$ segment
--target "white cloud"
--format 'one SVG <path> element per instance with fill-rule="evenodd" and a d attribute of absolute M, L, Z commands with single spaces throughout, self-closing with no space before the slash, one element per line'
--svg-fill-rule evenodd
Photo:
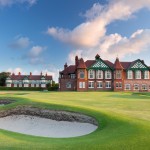
<path fill-rule="evenodd" d="M 21 4 L 26 3 L 30 6 L 34 5 L 35 3 L 36 5 L 37 0 L 0 0 L 0 6 L 3 7 L 10 6 L 17 3 Z"/>
<path fill-rule="evenodd" d="M 33 46 L 30 51 L 29 54 L 29 56 L 35 58 L 39 56 L 46 48 L 47 47 L 37 46 Z"/>
<path fill-rule="evenodd" d="M 43 57 L 42 59 L 42 54 L 47 48 L 46 47 L 38 46 L 33 46 L 30 50 L 26 57 L 24 58 L 27 58 L 29 61 L 29 63 L 34 65 L 43 63 L 44 61 Z"/>
<path fill-rule="evenodd" d="M 11 48 L 16 49 L 22 49 L 27 48 L 30 44 L 31 42 L 29 38 L 27 37 L 22 37 L 18 36 L 16 37 L 15 37 L 14 41 L 9 45 Z"/>
<path fill-rule="evenodd" d="M 71 52 L 68 57 L 70 63 L 74 63 L 74 58 L 78 53 L 79 57 L 84 57 L 86 61 L 86 59 L 94 59 L 95 55 L 98 53 L 105 59 L 113 60 L 117 57 L 115 56 L 119 56 L 119 58 L 123 58 L 128 55 L 137 54 L 150 49 L 150 29 L 140 29 L 142 30 L 138 30 L 132 34 L 129 38 L 125 37 L 123 37 L 120 35 L 116 33 L 117 34 L 112 34 L 104 37 L 103 40 L 97 47 L 84 49 L 76 50 Z"/>
<path fill-rule="evenodd" d="M 48 34 L 53 37 L 65 43 L 68 43 L 74 46 L 76 50 L 72 50 L 68 57 L 69 61 L 69 63 L 74 63 L 74 59 L 75 55 L 79 55 L 79 57 L 83 57 L 86 59 L 93 59 L 96 54 L 99 53 L 103 58 L 108 59 L 114 59 L 117 55 L 122 58 L 128 55 L 134 54 L 138 54 L 141 52 L 150 48 L 150 29 L 142 29 L 138 30 L 134 33 L 128 38 L 126 37 L 122 37 L 120 34 L 116 33 L 110 35 L 106 35 L 107 27 L 109 24 L 117 20 L 126 20 L 130 18 L 134 15 L 134 13 L 139 11 L 140 9 L 145 8 L 150 9 L 150 0 L 110 0 L 107 5 L 102 5 L 98 3 L 93 4 L 93 7 L 85 12 L 85 14 L 80 15 L 86 18 L 85 22 L 82 23 L 77 26 L 72 30 L 55 27 L 52 27 L 48 28 L 47 33 Z"/>
<path fill-rule="evenodd" d="M 63 42 L 71 44 L 80 47 L 94 47 L 98 45 L 101 40 L 105 35 L 106 31 L 106 26 L 112 22 L 116 20 L 122 20 L 127 19 L 132 16 L 132 14 L 145 7 L 150 9 L 150 0 L 124 0 L 112 0 L 114 1 L 109 1 L 109 3 L 108 4 L 103 6 L 98 3 L 94 4 L 92 8 L 87 11 L 86 12 L 83 16 L 85 16 L 87 20 L 81 24 L 77 26 L 72 30 L 55 27 L 52 27 L 48 28 L 47 33 L 51 36 Z"/>

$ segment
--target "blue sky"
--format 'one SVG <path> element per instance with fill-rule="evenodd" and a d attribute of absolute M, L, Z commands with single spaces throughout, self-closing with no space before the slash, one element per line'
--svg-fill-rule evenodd
<path fill-rule="evenodd" d="M 0 28 L 1 64 L 0 71 L 9 71 L 17 73 L 19 71 L 26 74 L 32 72 L 35 74 L 42 72 L 51 74 L 55 76 L 55 80 L 57 81 L 58 75 L 58 71 L 62 69 L 65 62 L 70 64 L 74 63 L 74 56 L 77 55 L 85 59 L 94 59 L 94 56 L 98 53 L 104 59 L 110 59 L 113 63 L 117 55 L 122 61 L 131 61 L 139 58 L 144 60 L 150 66 L 150 11 L 150 0 L 139 0 L 138 2 L 135 0 L 113 0 L 109 1 L 101 0 L 102 1 L 94 0 L 28 0 L 0 0 Z"/>

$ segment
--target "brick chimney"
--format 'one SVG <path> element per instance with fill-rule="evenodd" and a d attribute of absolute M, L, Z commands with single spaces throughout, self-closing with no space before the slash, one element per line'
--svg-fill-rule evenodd
<path fill-rule="evenodd" d="M 76 56 L 75 58 L 75 62 L 76 68 L 78 65 L 78 61 L 79 63 L 78 56 Z"/>
<path fill-rule="evenodd" d="M 68 67 L 67 63 L 65 63 L 64 68 L 64 70 Z"/>
<path fill-rule="evenodd" d="M 47 77 L 47 71 L 45 76 Z"/>
<path fill-rule="evenodd" d="M 21 74 L 19 71 L 18 75 L 20 76 Z"/>
<path fill-rule="evenodd" d="M 42 77 L 42 73 L 41 71 L 41 75 Z"/>
<path fill-rule="evenodd" d="M 30 72 L 30 76 L 32 76 L 32 72 Z"/>

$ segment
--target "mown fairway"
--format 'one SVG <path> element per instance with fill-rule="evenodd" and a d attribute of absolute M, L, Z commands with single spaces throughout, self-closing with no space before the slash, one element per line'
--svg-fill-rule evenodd
<path fill-rule="evenodd" d="M 85 136 L 73 138 L 61 139 L 46 138 L 30 136 L 25 135 L 6 131 L 0 129 L 0 150 L 11 149 L 20 149 L 28 149 L 32 150 L 36 149 L 69 150 L 71 149 L 76 150 L 80 149 L 85 150 L 150 150 L 150 93 L 145 94 L 139 93 L 129 93 L 107 92 L 68 92 L 0 92 L 0 97 L 10 97 L 17 100 L 17 102 L 6 106 L 0 106 L 0 110 L 3 109 L 8 109 L 17 105 L 30 105 L 52 109 L 66 110 L 80 112 L 87 114 L 96 118 L 99 123 L 99 127 L 96 131 L 91 134 Z"/>

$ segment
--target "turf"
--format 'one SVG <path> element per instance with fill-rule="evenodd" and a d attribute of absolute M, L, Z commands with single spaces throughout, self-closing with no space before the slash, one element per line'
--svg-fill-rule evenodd
<path fill-rule="evenodd" d="M 111 92 L 0 92 L 0 98 L 6 97 L 17 100 L 16 102 L 5 106 L 1 106 L 0 110 L 15 107 L 18 105 L 30 105 L 50 109 L 66 110 L 76 112 L 80 112 L 92 116 L 96 118 L 99 124 L 99 128 L 94 132 L 88 135 L 74 138 L 54 139 L 56 138 L 45 138 L 25 135 L 11 132 L 3 130 L 0 130 L 0 149 L 4 150 L 7 149 L 15 150 L 26 149 L 37 149 L 68 150 L 127 150 L 150 150 L 150 93 L 133 93 Z"/>

